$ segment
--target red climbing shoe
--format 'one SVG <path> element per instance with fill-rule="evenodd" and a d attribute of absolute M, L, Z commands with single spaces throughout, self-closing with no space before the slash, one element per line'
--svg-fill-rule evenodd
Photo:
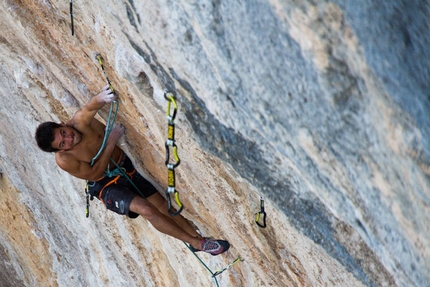
<path fill-rule="evenodd" d="M 225 252 L 230 248 L 230 243 L 227 241 L 223 240 L 203 239 L 202 242 L 202 250 L 200 250 L 215 256 Z"/>

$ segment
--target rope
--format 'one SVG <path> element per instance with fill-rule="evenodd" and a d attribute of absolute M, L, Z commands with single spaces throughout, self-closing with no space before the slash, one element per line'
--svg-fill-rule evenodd
<path fill-rule="evenodd" d="M 105 131 L 103 140 L 99 150 L 96 155 L 92 159 L 90 165 L 93 166 L 95 162 L 105 148 L 107 140 L 113 127 L 118 112 L 119 104 L 117 100 L 111 101 L 111 103 L 108 117 L 106 121 Z M 85 189 L 86 197 L 86 216 L 88 219 L 89 215 L 90 199 L 93 200 L 93 196 L 91 195 L 89 190 L 90 188 L 88 181 L 86 181 Z M 97 53 L 96 58 L 100 65 L 109 86 L 109 87 L 113 93 L 114 89 L 105 71 L 103 64 L 103 59 L 101 54 Z M 72 5 L 72 1 L 70 1 L 70 5 L 72 20 L 72 34 L 73 32 L 73 26 Z"/>
<path fill-rule="evenodd" d="M 184 242 L 184 243 L 187 247 L 200 262 L 208 271 L 212 276 L 211 276 L 214 280 L 217 287 L 219 287 L 219 285 L 218 281 L 216 277 L 217 276 L 225 271 L 229 269 L 235 264 L 238 262 L 243 261 L 245 260 L 239 256 L 231 263 L 227 266 L 215 272 L 212 271 L 203 261 L 193 250 L 191 247 L 191 246 Z"/>
<path fill-rule="evenodd" d="M 92 166 L 105 148 L 107 140 L 113 127 L 118 112 L 119 104 L 117 100 L 111 102 L 109 114 L 107 120 L 105 129 L 104 138 L 99 150 L 92 160 L 90 164 Z M 125 170 L 118 165 L 111 157 L 110 159 L 116 167 L 115 169 L 111 170 L 108 169 L 105 173 L 109 177 L 120 175 L 126 178 L 141 196 L 146 199 L 142 192 L 133 182 L 130 177 L 126 174 Z M 110 89 L 114 93 L 114 89 L 105 71 L 103 63 L 103 58 L 100 53 L 96 53 L 96 57 L 103 72 Z M 87 180 L 85 187 L 86 197 L 86 216 L 88 219 L 89 215 L 90 199 L 93 200 L 93 196 L 89 193 L 90 186 Z M 178 158 L 178 162 L 175 168 L 179 163 L 179 159 L 177 156 L 177 152 L 175 152 L 176 156 L 174 157 Z M 178 198 L 177 202 L 180 202 Z"/>
<path fill-rule="evenodd" d="M 113 127 L 117 114 L 119 106 L 118 102 L 119 101 L 115 100 L 111 103 L 110 107 L 109 116 L 108 116 L 106 125 L 105 129 L 104 138 L 101 146 L 99 150 L 95 156 L 93 158 L 90 164 L 91 166 L 94 165 L 95 161 L 100 155 L 101 153 L 104 149 L 106 145 L 107 140 Z"/>
<path fill-rule="evenodd" d="M 117 100 L 115 100 L 111 102 L 109 114 L 106 124 L 104 138 L 101 146 L 99 150 L 92 160 L 90 164 L 92 166 L 97 158 L 99 157 L 101 153 L 104 149 L 108 138 L 113 127 L 117 114 L 119 106 L 119 104 Z M 100 65 L 105 77 L 111 91 L 114 92 L 114 89 L 105 71 L 101 54 L 97 53 L 96 55 L 96 59 L 97 59 Z"/>

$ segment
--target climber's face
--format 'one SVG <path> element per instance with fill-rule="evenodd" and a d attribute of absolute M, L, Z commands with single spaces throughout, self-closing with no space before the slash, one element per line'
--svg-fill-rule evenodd
<path fill-rule="evenodd" d="M 55 137 L 53 142 L 52 143 L 52 147 L 53 147 L 60 150 L 68 150 L 72 148 L 80 142 L 82 138 L 81 133 L 72 127 L 69 127 L 65 125 L 62 125 L 64 126 L 54 129 L 54 133 Z"/>

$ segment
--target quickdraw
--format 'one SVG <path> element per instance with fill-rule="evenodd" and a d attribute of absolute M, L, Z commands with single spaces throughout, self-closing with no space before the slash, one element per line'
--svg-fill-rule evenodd
<path fill-rule="evenodd" d="M 86 218 L 90 217 L 89 216 L 90 200 L 90 196 L 92 201 L 93 197 L 90 194 L 90 188 L 89 183 L 87 180 L 85 186 L 86 202 Z"/>
<path fill-rule="evenodd" d="M 74 34 L 74 25 L 73 10 L 73 2 L 74 1 L 70 0 L 70 13 L 71 21 L 71 25 L 72 37 Z"/>
<path fill-rule="evenodd" d="M 245 260 L 239 256 L 241 255 L 239 255 L 234 261 L 227 266 L 220 270 L 216 271 L 213 275 L 213 277 L 214 277 L 220 274 L 229 269 L 235 264 L 238 262 L 243 261 Z"/>
<path fill-rule="evenodd" d="M 180 200 L 178 191 L 175 188 L 175 169 L 180 163 L 180 159 L 178 155 L 177 148 L 175 141 L 175 126 L 174 121 L 176 117 L 178 107 L 176 101 L 175 96 L 170 92 L 165 91 L 164 97 L 167 101 L 167 105 L 166 114 L 168 121 L 168 132 L 167 139 L 165 143 L 166 153 L 166 157 L 165 164 L 168 170 L 168 186 L 166 190 L 166 195 L 168 203 L 168 211 L 170 215 L 174 216 L 179 214 L 183 209 L 183 205 Z M 218 281 L 216 277 L 233 266 L 236 262 L 245 261 L 240 256 L 236 259 L 230 264 L 223 269 L 219 270 L 214 273 L 191 248 L 191 246 L 184 242 L 184 243 L 201 263 L 211 274 L 217 286 L 219 286 Z M 175 200 L 180 209 L 176 212 L 171 212 L 172 203 L 171 194 L 174 194 Z M 173 151 L 173 156 L 174 162 L 170 163 L 170 149 L 174 150 Z"/>
<path fill-rule="evenodd" d="M 266 213 L 264 207 L 264 201 L 262 197 L 260 197 L 260 211 L 254 215 L 256 215 L 255 221 L 258 226 L 262 228 L 266 228 Z M 262 214 L 263 218 L 263 224 L 260 224 L 259 222 Z"/>
<path fill-rule="evenodd" d="M 115 91 L 108 77 L 104 68 L 103 59 L 103 58 L 100 53 L 96 53 L 96 59 L 98 60 L 99 64 L 100 65 L 105 77 L 110 89 L 111 89 L 112 93 L 113 92 Z"/>
<path fill-rule="evenodd" d="M 166 157 L 165 164 L 168 170 L 168 186 L 165 192 L 168 204 L 168 210 L 169 214 L 173 216 L 177 215 L 181 213 L 183 209 L 183 205 L 179 198 L 179 194 L 175 187 L 175 169 L 180 163 L 180 159 L 178 155 L 177 148 L 175 141 L 175 126 L 174 122 L 177 112 L 178 107 L 174 95 L 170 92 L 165 91 L 164 97 L 167 101 L 167 105 L 166 114 L 168 121 L 168 133 L 166 143 L 165 141 Z M 172 203 L 171 194 L 173 194 L 176 202 L 179 208 L 179 210 L 175 212 L 171 212 Z M 174 162 L 170 164 L 170 147 L 173 151 L 173 156 Z"/>

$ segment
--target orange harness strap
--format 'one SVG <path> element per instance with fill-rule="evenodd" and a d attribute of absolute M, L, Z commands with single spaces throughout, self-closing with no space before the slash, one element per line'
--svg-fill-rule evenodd
<path fill-rule="evenodd" d="M 105 188 L 113 184 L 117 184 L 118 179 L 122 176 L 121 175 L 117 175 L 117 176 L 106 184 L 100 191 L 98 195 L 98 197 L 103 204 L 104 202 L 104 201 L 102 197 L 102 193 Z M 126 172 L 127 176 L 131 179 L 133 175 L 136 171 L 136 169 L 134 169 L 134 170 L 130 172 Z"/>
<path fill-rule="evenodd" d="M 98 195 L 98 197 L 104 204 L 104 201 L 102 197 L 102 193 L 105 188 L 113 184 L 116 184 L 118 179 L 120 178 L 120 175 L 117 175 L 114 179 L 108 182 L 100 191 Z"/>

